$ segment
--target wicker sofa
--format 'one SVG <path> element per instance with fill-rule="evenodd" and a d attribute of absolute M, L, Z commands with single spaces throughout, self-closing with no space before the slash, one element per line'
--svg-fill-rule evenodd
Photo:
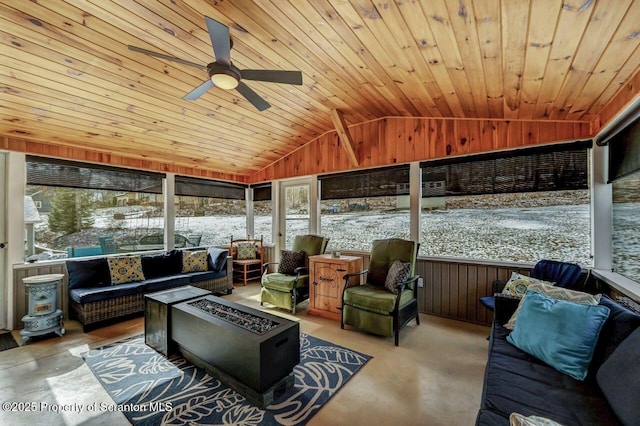
<path fill-rule="evenodd" d="M 174 250 L 166 252 L 129 256 L 139 258 L 144 276 L 126 283 L 112 284 L 112 273 L 109 266 L 108 257 L 116 258 L 120 256 L 105 256 L 87 259 L 70 259 L 65 262 L 69 279 L 69 302 L 71 318 L 76 319 L 83 325 L 83 329 L 94 328 L 100 323 L 144 311 L 144 294 L 181 286 L 190 285 L 208 290 L 215 294 L 230 294 L 233 288 L 232 275 L 232 265 L 228 258 L 228 249 L 210 248 L 195 248 L 187 250 Z M 192 272 L 183 272 L 183 252 L 207 250 L 207 270 Z"/>

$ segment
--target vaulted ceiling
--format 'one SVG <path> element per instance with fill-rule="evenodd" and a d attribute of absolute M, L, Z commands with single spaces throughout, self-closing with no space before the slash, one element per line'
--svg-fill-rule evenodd
<path fill-rule="evenodd" d="M 390 116 L 592 122 L 621 88 L 640 71 L 640 1 L 550 0 L 404 0 L 400 1 L 342 0 L 207 0 L 50 0 L 44 1 L 0 0 L 0 136 L 24 138 L 58 146 L 113 153 L 127 158 L 142 159 L 229 174 L 248 175 L 258 171 L 315 138 L 334 129 L 332 110 L 340 110 L 347 125 Z M 205 22 L 205 15 L 229 26 L 233 45 L 231 60 L 240 69 L 301 70 L 303 86 L 245 81 L 272 106 L 261 113 L 237 92 L 213 88 L 193 102 L 182 97 L 208 78 L 206 71 L 174 61 L 148 56 L 127 48 L 132 45 L 206 66 L 215 59 Z"/>

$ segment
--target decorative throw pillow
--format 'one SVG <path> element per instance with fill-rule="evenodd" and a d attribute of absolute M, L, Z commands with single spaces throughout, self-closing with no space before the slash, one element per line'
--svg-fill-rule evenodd
<path fill-rule="evenodd" d="M 385 281 L 385 288 L 394 294 L 398 293 L 397 285 L 404 281 L 408 280 L 410 273 L 411 265 L 412 264 L 399 260 L 395 260 L 389 269 Z"/>
<path fill-rule="evenodd" d="M 550 282 L 523 275 L 516 272 L 513 272 L 511 277 L 505 286 L 502 292 L 504 294 L 521 297 L 525 294 L 529 285 L 535 283 L 541 283 L 549 285 L 554 285 L 555 283 Z"/>
<path fill-rule="evenodd" d="M 182 273 L 197 272 L 203 272 L 208 270 L 207 251 L 203 250 L 198 250 L 196 251 L 183 251 L 182 266 Z"/>
<path fill-rule="evenodd" d="M 214 247 L 210 247 L 208 250 L 208 254 L 209 270 L 216 272 L 221 272 L 225 267 L 227 258 L 230 252 L 226 249 L 222 249 Z"/>
<path fill-rule="evenodd" d="M 610 310 L 606 307 L 598 305 L 588 305 L 562 300 L 558 300 L 536 292 L 528 290 L 524 298 L 521 310 L 514 331 L 507 336 L 507 341 L 527 353 L 543 361 L 555 369 L 576 379 L 581 381 L 586 378 L 588 370 L 601 329 L 609 316 Z"/>
<path fill-rule="evenodd" d="M 305 252 L 301 251 L 297 251 L 281 250 L 281 254 L 278 272 L 279 273 L 287 275 L 296 275 L 295 269 L 299 267 L 305 266 L 304 260 Z"/>
<path fill-rule="evenodd" d="M 561 424 L 554 421 L 550 419 L 538 416 L 533 416 L 525 417 L 524 415 L 517 413 L 511 413 L 509 418 L 510 422 L 510 426 L 562 426 Z"/>
<path fill-rule="evenodd" d="M 250 242 L 241 242 L 237 244 L 237 255 L 236 259 L 241 260 L 256 259 L 257 252 L 255 243 Z"/>
<path fill-rule="evenodd" d="M 107 257 L 111 279 L 111 285 L 115 285 L 120 284 L 137 281 L 141 281 L 145 279 L 142 268 L 142 264 L 140 256 L 124 256 L 120 257 Z"/>
<path fill-rule="evenodd" d="M 578 303 L 592 305 L 596 305 L 600 302 L 601 295 L 592 295 L 588 293 L 547 285 L 545 284 L 534 283 L 529 285 L 528 289 L 555 299 L 575 302 Z M 508 322 L 503 326 L 506 328 L 512 330 L 514 329 L 524 298 L 524 296 Z"/>

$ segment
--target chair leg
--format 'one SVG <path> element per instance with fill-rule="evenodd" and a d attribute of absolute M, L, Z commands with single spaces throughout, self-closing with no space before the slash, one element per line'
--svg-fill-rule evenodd
<path fill-rule="evenodd" d="M 420 325 L 419 313 L 416 313 L 416 321 L 417 325 Z"/>

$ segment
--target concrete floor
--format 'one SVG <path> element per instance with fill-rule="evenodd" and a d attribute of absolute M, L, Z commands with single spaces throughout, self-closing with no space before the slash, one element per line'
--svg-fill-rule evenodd
<path fill-rule="evenodd" d="M 480 402 L 487 349 L 489 328 L 421 314 L 421 326 L 412 322 L 401 330 L 399 347 L 395 347 L 391 338 L 379 337 L 351 329 L 341 330 L 338 322 L 307 315 L 308 303 L 302 303 L 295 316 L 274 308 L 262 308 L 272 313 L 300 321 L 301 331 L 374 357 L 309 421 L 308 425 L 473 425 Z M 143 318 L 136 318 L 84 334 L 76 321 L 65 320 L 66 336 L 33 340 L 23 347 L 0 352 L 0 402 L 25 402 L 22 412 L 7 412 L 4 407 L 0 412 L 0 425 L 126 425 L 129 421 L 119 412 L 87 411 L 95 403 L 114 404 L 78 355 L 87 349 L 101 346 L 144 331 Z M 228 299 L 259 309 L 259 283 L 252 283 L 245 287 L 238 285 Z M 68 404 L 66 412 L 55 411 L 63 404 Z M 80 413 L 71 411 L 73 406 L 84 408 Z M 14 331 L 14 336 L 19 341 L 19 333 Z"/>

